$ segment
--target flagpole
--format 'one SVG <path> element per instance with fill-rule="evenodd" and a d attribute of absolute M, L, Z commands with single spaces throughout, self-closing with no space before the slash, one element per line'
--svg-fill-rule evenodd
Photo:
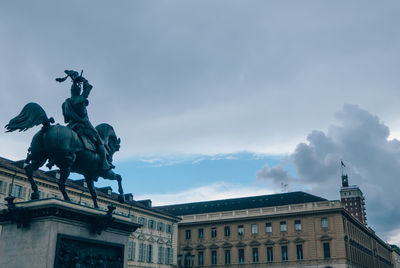
<path fill-rule="evenodd" d="M 344 161 L 340 160 L 341 164 L 341 168 L 342 176 L 344 175 L 343 171 L 343 167 L 347 167 L 346 166 L 343 162 Z"/>

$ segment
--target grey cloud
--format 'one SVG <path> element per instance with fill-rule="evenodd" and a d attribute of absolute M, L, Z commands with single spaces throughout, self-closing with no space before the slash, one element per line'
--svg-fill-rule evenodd
<path fill-rule="evenodd" d="M 275 185 L 286 184 L 292 183 L 295 179 L 294 177 L 289 174 L 287 170 L 280 166 L 270 167 L 266 164 L 261 170 L 256 173 L 256 176 L 257 180 L 262 181 L 270 181 L 274 183 Z"/>
<path fill-rule="evenodd" d="M 390 1 L 387 5 L 366 1 L 349 1 L 293 3 L 258 1 L 161 1 L 154 3 L 147 1 L 122 1 L 114 4 L 108 1 L 72 1 L 67 4 L 53 1 L 23 2 L 3 1 L 0 5 L 0 59 L 0 121 L 4 125 L 29 101 L 39 102 L 58 122 L 62 122 L 60 106 L 69 93 L 68 86 L 54 83 L 54 78 L 60 76 L 65 68 L 84 69 L 87 77 L 94 86 L 90 98 L 89 115 L 94 124 L 108 122 L 112 124 L 122 139 L 121 155 L 169 153 L 225 153 L 287 147 L 288 140 L 294 145 L 312 129 L 326 127 L 326 119 L 345 101 L 359 103 L 368 109 L 378 112 L 390 121 L 395 119 L 393 112 L 400 112 L 397 101 L 400 97 L 397 76 L 400 60 L 399 16 L 395 11 L 400 5 L 398 1 Z M 16 136 L 10 138 L 0 133 L 1 140 L 11 139 L 18 143 L 23 141 Z M 11 147 L 2 147 L 0 153 L 5 155 Z"/>
<path fill-rule="evenodd" d="M 340 173 L 340 159 L 344 161 L 347 166 L 345 170 L 349 175 L 349 183 L 358 185 L 364 193 L 366 198 L 367 215 L 370 225 L 381 235 L 386 237 L 397 228 L 400 221 L 400 213 L 398 209 L 398 196 L 400 165 L 400 142 L 396 139 L 389 140 L 389 128 L 377 117 L 355 105 L 345 105 L 342 110 L 335 115 L 337 123 L 330 126 L 327 132 L 315 131 L 308 135 L 306 143 L 300 143 L 289 157 L 295 167 L 300 183 L 311 187 L 313 193 L 331 199 L 339 199 L 339 192 L 341 184 Z"/>

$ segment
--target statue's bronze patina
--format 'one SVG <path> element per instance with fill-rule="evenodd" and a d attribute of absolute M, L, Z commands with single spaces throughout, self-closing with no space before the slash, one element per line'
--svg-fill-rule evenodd
<path fill-rule="evenodd" d="M 60 170 L 59 188 L 65 200 L 70 200 L 65 188 L 65 183 L 71 172 L 82 174 L 85 178 L 89 190 L 92 196 L 94 207 L 98 207 L 94 183 L 100 177 L 118 181 L 119 201 L 124 202 L 121 176 L 113 172 L 112 156 L 120 147 L 120 140 L 116 135 L 112 126 L 107 124 L 101 124 L 94 128 L 90 122 L 87 113 L 88 97 L 92 87 L 82 74 L 71 70 L 66 70 L 67 77 L 55 79 L 59 82 L 63 82 L 69 78 L 72 80 L 71 95 L 62 105 L 64 120 L 67 126 L 63 126 L 58 124 L 54 125 L 54 119 L 48 117 L 40 105 L 35 103 L 28 103 L 22 110 L 20 114 L 11 120 L 6 126 L 7 132 L 11 132 L 16 130 L 23 131 L 35 126 L 42 124 L 41 130 L 33 137 L 24 166 L 32 188 L 31 199 L 39 199 L 38 187 L 33 179 L 33 173 L 48 161 L 47 167 L 51 168 L 55 164 Z"/>

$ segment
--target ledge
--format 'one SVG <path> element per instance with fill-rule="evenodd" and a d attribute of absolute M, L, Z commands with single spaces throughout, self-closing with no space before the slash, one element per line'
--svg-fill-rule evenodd
<path fill-rule="evenodd" d="M 47 199 L 43 199 L 14 203 L 15 207 L 13 210 L 7 209 L 0 211 L 0 223 L 15 222 L 17 217 L 22 216 L 19 214 L 24 214 L 23 217 L 25 221 L 29 219 L 28 225 L 23 223 L 24 227 L 28 227 L 30 221 L 46 218 L 59 218 L 68 221 L 85 223 L 93 227 L 93 224 L 100 224 L 102 229 L 111 228 L 120 231 L 130 233 L 141 227 L 142 225 L 132 222 L 130 218 L 116 214 L 112 214 L 112 210 L 108 212 L 101 210 L 87 207 L 77 204 L 54 198 Z M 108 220 L 107 226 L 104 226 L 103 218 Z M 13 214 L 12 210 L 17 211 L 17 214 Z"/>

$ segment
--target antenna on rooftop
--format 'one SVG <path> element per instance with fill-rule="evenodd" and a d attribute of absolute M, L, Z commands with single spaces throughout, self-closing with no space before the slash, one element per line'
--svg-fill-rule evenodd
<path fill-rule="evenodd" d="M 281 189 L 282 193 L 286 193 L 287 192 L 288 184 L 283 182 L 281 182 Z"/>

